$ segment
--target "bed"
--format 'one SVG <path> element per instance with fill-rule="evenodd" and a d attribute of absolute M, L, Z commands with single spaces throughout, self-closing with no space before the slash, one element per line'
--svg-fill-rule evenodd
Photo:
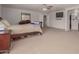
<path fill-rule="evenodd" d="M 23 36 L 24 36 L 32 34 L 38 33 L 42 34 L 43 33 L 40 27 L 40 25 L 32 24 L 31 23 L 19 25 L 10 25 L 10 23 L 6 20 L 1 20 L 0 22 L 1 22 L 5 25 L 7 29 L 11 31 L 11 34 L 12 38 Z"/>

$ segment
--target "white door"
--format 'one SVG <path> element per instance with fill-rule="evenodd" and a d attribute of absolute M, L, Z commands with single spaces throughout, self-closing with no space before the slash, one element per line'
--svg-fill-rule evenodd
<path fill-rule="evenodd" d="M 71 24 L 71 30 L 78 30 L 78 19 L 72 19 Z"/>
<path fill-rule="evenodd" d="M 69 26 L 70 30 L 78 30 L 78 20 L 76 15 L 75 14 L 75 10 L 70 10 L 69 13 L 69 18 L 70 22 L 69 20 Z M 70 17 L 71 14 L 71 19 Z"/>

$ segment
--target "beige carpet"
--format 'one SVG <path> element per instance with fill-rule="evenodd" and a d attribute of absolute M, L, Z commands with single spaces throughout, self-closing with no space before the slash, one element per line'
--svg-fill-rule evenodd
<path fill-rule="evenodd" d="M 52 54 L 57 53 L 79 53 L 79 32 L 74 32 L 76 31 L 70 32 L 66 32 L 62 30 L 51 29 L 47 29 L 43 35 L 38 35 L 30 36 L 26 38 L 18 40 L 13 42 L 13 47 L 10 52 L 12 54 L 28 54 L 28 53 L 32 54 L 30 53 L 35 54 L 44 54 L 42 53 L 46 54 L 49 53 L 47 54 L 52 53 L 50 54 L 54 53 Z"/>

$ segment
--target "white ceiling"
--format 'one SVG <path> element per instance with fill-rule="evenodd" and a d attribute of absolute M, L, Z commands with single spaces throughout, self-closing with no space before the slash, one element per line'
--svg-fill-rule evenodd
<path fill-rule="evenodd" d="M 26 9 L 30 10 L 41 11 L 42 12 L 43 11 L 42 8 L 44 7 L 43 4 L 4 4 L 1 6 L 6 7 L 17 8 L 22 9 Z M 46 4 L 49 6 L 54 6 L 50 9 L 52 10 L 49 10 L 49 11 L 62 9 L 72 7 L 79 5 L 77 4 Z"/>

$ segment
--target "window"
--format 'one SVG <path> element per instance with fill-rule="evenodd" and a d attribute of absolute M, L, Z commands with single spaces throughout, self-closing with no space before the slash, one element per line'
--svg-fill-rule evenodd
<path fill-rule="evenodd" d="M 21 19 L 24 20 L 31 20 L 31 14 L 29 13 L 21 13 Z"/>

